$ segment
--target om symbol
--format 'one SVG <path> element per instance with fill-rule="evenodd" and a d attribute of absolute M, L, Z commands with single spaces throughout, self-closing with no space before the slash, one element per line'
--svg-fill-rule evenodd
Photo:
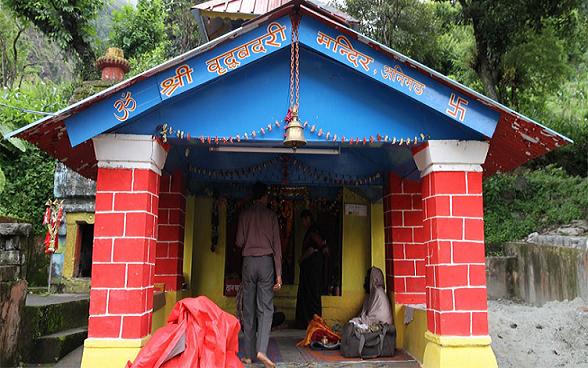
<path fill-rule="evenodd" d="M 131 97 L 131 92 L 126 92 L 121 95 L 121 99 L 116 100 L 114 104 L 114 108 L 118 111 L 117 112 L 123 114 L 118 116 L 115 112 L 114 115 L 118 120 L 122 122 L 126 121 L 129 116 L 129 112 L 133 112 L 136 108 L 137 105 L 135 99 Z"/>

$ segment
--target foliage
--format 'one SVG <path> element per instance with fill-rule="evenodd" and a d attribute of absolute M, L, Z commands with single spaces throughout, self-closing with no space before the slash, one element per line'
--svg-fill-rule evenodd
<path fill-rule="evenodd" d="M 164 8 L 167 40 L 170 42 L 167 51 L 168 56 L 176 56 L 184 53 L 200 45 L 201 39 L 195 18 L 191 12 L 191 7 L 195 3 L 191 0 L 164 0 Z"/>
<path fill-rule="evenodd" d="M 163 6 L 162 0 L 139 0 L 136 8 L 131 5 L 123 6 L 121 10 L 113 12 L 113 26 L 110 35 L 110 39 L 112 44 L 123 49 L 126 57 L 130 59 L 135 58 L 156 48 L 163 42 L 166 36 L 165 30 Z"/>
<path fill-rule="evenodd" d="M 168 42 L 162 42 L 154 48 L 129 60 L 131 67 L 131 69 L 127 77 L 131 77 L 158 65 L 164 63 L 168 59 L 167 54 L 167 50 Z"/>
<path fill-rule="evenodd" d="M 190 9 L 192 2 L 188 0 L 139 0 L 136 8 L 130 5 L 123 6 L 120 10 L 114 12 L 113 26 L 110 35 L 110 43 L 116 46 L 122 48 L 131 63 L 131 72 L 130 76 L 135 75 L 164 62 L 168 59 L 188 51 L 200 45 L 200 39 L 197 26 Z"/>
<path fill-rule="evenodd" d="M 46 37 L 29 22 L 18 19 L 15 14 L 0 3 L 0 86 L 5 88 L 20 87 L 25 80 L 33 81 L 39 78 L 53 80 L 54 82 L 73 79 L 74 71 L 73 64 L 70 57 L 53 42 Z"/>
<path fill-rule="evenodd" d="M 55 167 L 55 161 L 46 154 L 35 147 L 29 145 L 26 154 L 21 154 L 11 159 L 10 158 L 0 157 L 0 163 L 4 171 L 7 178 L 5 189 L 0 198 L 0 213 L 4 215 L 16 217 L 27 221 L 33 224 L 36 233 L 41 233 L 45 230 L 41 224 L 44 207 L 44 203 L 53 196 L 53 178 Z"/>
<path fill-rule="evenodd" d="M 43 232 L 41 221 L 45 201 L 53 196 L 53 178 L 55 161 L 49 156 L 32 145 L 25 143 L 26 151 L 0 149 L 0 166 L 4 172 L 6 179 L 4 191 L 0 197 L 0 215 L 14 216 L 32 223 L 37 234 Z M 71 85 L 56 86 L 51 83 L 40 83 L 30 84 L 26 83 L 23 87 L 4 91 L 0 98 L 0 103 L 33 110 L 54 112 L 67 105 L 67 99 L 71 92 Z M 9 130 L 20 128 L 36 120 L 39 116 L 27 113 L 16 109 L 0 106 L 0 121 Z"/>
<path fill-rule="evenodd" d="M 578 50 L 574 48 L 560 48 L 560 44 L 575 42 L 569 25 L 578 14 L 580 0 L 564 0 L 555 2 L 550 0 L 459 0 L 458 3 L 464 23 L 472 26 L 476 49 L 472 67 L 482 82 L 485 93 L 490 97 L 518 109 L 517 92 L 533 90 L 537 85 L 538 78 L 544 77 L 543 81 L 556 83 L 567 77 L 565 65 L 568 60 Z M 559 58 L 554 53 L 558 50 L 563 52 Z M 541 50 L 548 51 L 546 55 L 541 54 Z"/>
<path fill-rule="evenodd" d="M 9 108 L 4 106 L 0 106 L 0 122 L 11 129 L 17 129 L 33 122 L 39 119 L 39 115 L 31 114 L 18 109 L 25 109 L 46 112 L 55 112 L 67 105 L 67 98 L 72 94 L 73 85 L 69 84 L 56 85 L 51 82 L 36 81 L 35 83 L 26 83 L 20 88 L 7 89 L 0 92 L 0 103 L 16 108 Z"/>
<path fill-rule="evenodd" d="M 360 22 L 360 31 L 370 37 L 433 68 L 438 65 L 441 58 L 437 35 L 441 33 L 443 19 L 436 14 L 436 4 L 415 0 L 391 0 L 387 1 L 375 0 L 346 0 L 344 10 L 351 15 L 357 18 Z"/>
<path fill-rule="evenodd" d="M 95 34 L 92 23 L 98 12 L 104 5 L 104 1 L 92 0 L 43 0 L 33 1 L 11 0 L 2 0 L 4 4 L 22 19 L 30 22 L 48 37 L 54 41 L 64 50 L 75 52 L 80 60 L 80 69 L 86 78 L 94 73 L 93 67 L 96 57 L 92 44 L 92 39 Z"/>
<path fill-rule="evenodd" d="M 6 181 L 6 178 L 4 173 L 1 167 L 0 168 L 0 193 L 1 195 L 4 190 Z"/>
<path fill-rule="evenodd" d="M 0 87 L 8 88 L 13 87 L 15 83 L 22 81 L 24 77 L 24 73 L 28 66 L 25 62 L 28 54 L 28 48 L 23 34 L 25 30 L 25 26 L 21 22 L 14 18 L 10 12 L 4 10 L 0 4 Z"/>
<path fill-rule="evenodd" d="M 484 183 L 485 221 L 485 237 L 490 249 L 494 246 L 503 242 L 521 239 L 532 232 L 541 230 L 554 225 L 568 223 L 575 219 L 588 218 L 588 179 L 569 175 L 562 169 L 551 166 L 537 170 L 521 169 L 514 173 L 498 174 L 486 179 Z"/>

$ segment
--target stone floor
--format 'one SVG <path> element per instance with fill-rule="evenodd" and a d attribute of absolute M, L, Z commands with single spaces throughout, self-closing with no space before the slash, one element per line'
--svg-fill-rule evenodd
<path fill-rule="evenodd" d="M 89 299 L 89 294 L 54 294 L 46 295 L 28 294 L 26 300 L 26 306 L 39 306 L 55 304 L 63 303 L 80 300 L 84 300 Z"/>
<path fill-rule="evenodd" d="M 276 362 L 278 367 L 282 368 L 341 368 L 346 367 L 385 368 L 419 368 L 420 366 L 415 360 L 409 357 L 405 360 L 401 361 L 381 361 L 377 360 L 364 361 L 358 360 L 341 362 L 343 361 L 332 362 L 318 361 L 318 359 L 310 354 L 308 350 L 296 348 L 296 343 L 302 339 L 305 335 L 305 331 L 301 330 L 292 330 L 286 329 L 282 330 L 272 331 L 272 335 L 268 349 L 268 355 Z M 250 364 L 248 368 L 264 367 L 259 364 Z"/>
<path fill-rule="evenodd" d="M 351 367 L 356 368 L 360 367 L 365 368 L 419 368 L 420 366 L 415 360 L 411 359 L 407 361 L 361 361 L 339 362 L 321 362 L 313 361 L 305 351 L 298 349 L 295 345 L 304 335 L 304 331 L 296 330 L 281 330 L 277 331 L 273 331 L 268 354 L 277 361 L 278 368 L 346 368 Z M 80 366 L 82 355 L 82 346 L 66 356 L 53 366 L 53 368 L 76 368 Z M 251 364 L 246 368 L 258 368 L 263 366 L 259 364 Z"/>

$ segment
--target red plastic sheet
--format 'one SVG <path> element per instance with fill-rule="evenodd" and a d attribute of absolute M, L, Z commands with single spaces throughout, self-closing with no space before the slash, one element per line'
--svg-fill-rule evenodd
<path fill-rule="evenodd" d="M 192 367 L 239 368 L 244 367 L 237 356 L 238 348 L 238 335 L 241 327 L 237 318 L 223 311 L 207 297 L 202 297 L 183 299 L 177 303 L 169 316 L 167 325 L 159 329 L 142 349 L 133 363 L 128 362 L 127 367 L 132 368 L 162 367 L 167 368 Z"/>

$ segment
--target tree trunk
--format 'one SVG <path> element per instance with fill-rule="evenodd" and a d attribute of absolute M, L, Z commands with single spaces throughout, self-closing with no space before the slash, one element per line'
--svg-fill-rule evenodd
<path fill-rule="evenodd" d="M 491 98 L 501 103 L 498 93 L 497 88 L 499 76 L 497 63 L 489 58 L 489 47 L 483 31 L 480 28 L 480 21 L 479 16 L 484 16 L 482 15 L 476 14 L 476 10 L 467 7 L 467 3 L 462 0 L 460 2 L 464 11 L 465 15 L 471 19 L 473 27 L 476 46 L 476 52 L 475 61 L 473 67 L 483 84 L 486 95 Z"/>
<path fill-rule="evenodd" d="M 484 86 L 485 92 L 487 96 L 501 103 L 497 91 L 497 83 L 498 83 L 496 71 L 491 68 L 489 59 L 484 55 L 487 53 L 478 50 L 476 58 L 476 64 L 474 67 Z"/>

